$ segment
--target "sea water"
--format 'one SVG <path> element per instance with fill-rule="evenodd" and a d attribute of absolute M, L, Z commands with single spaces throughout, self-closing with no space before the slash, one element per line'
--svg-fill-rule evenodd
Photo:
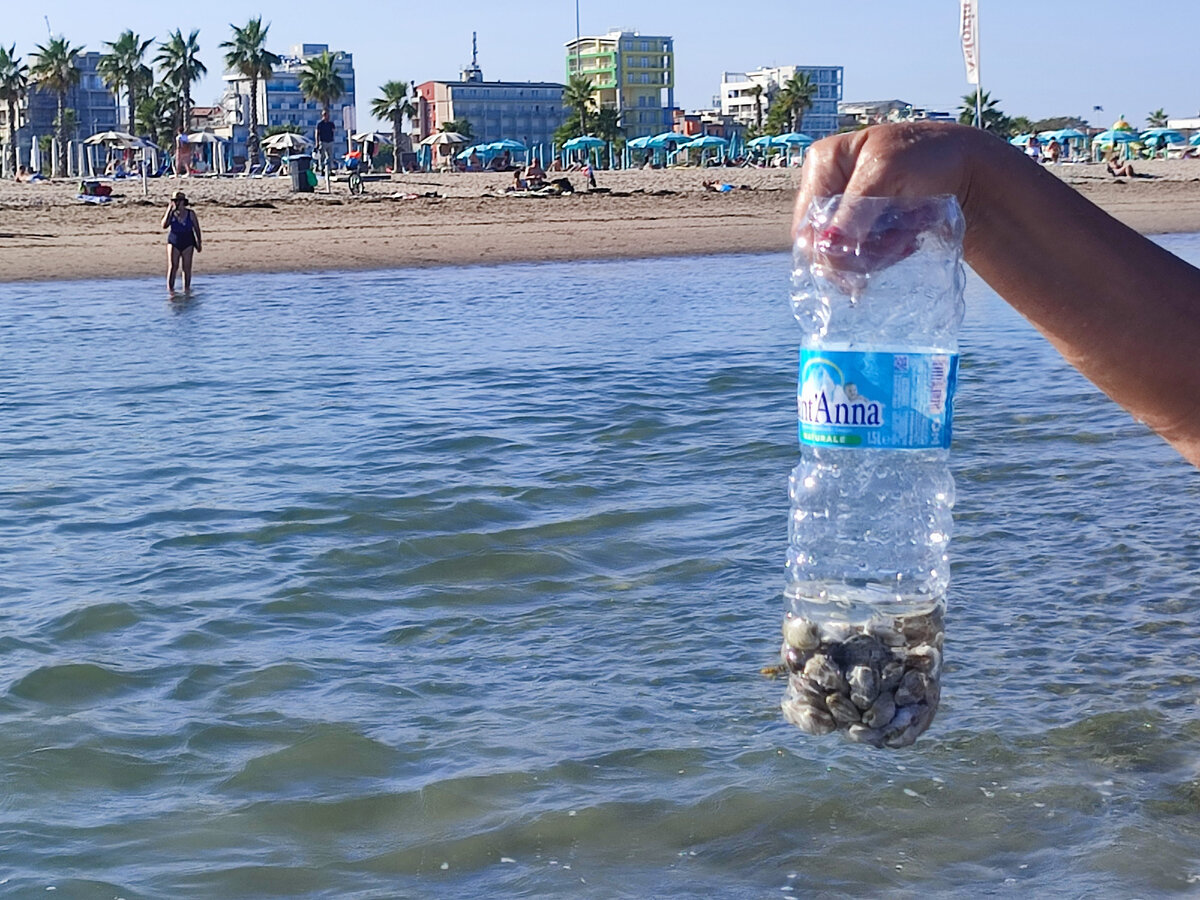
<path fill-rule="evenodd" d="M 780 717 L 779 686 L 758 673 L 776 659 L 788 509 L 786 474 L 795 460 L 795 331 L 787 301 L 788 258 L 771 255 L 355 273 L 198 277 L 195 298 L 168 303 L 159 280 L 0 285 L 0 894 L 89 897 L 768 896 L 838 894 L 1143 896 L 1193 890 L 1200 877 L 1200 578 L 1200 475 L 1102 395 L 972 275 L 968 291 L 953 468 L 959 487 L 941 714 L 916 749 L 889 754 L 805 738 Z M 1163 243 L 1200 263 L 1200 237 L 1179 235 Z"/>

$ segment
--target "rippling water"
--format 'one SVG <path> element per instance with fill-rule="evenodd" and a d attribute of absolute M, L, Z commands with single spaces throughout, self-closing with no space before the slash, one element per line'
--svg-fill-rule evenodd
<path fill-rule="evenodd" d="M 786 533 L 786 477 L 795 460 L 794 343 L 782 255 L 345 274 L 203 277 L 195 300 L 167 304 L 158 281 L 0 286 L 0 650 L 0 892 L 65 897 L 782 896 L 823 894 L 1140 896 L 1189 892 L 1200 882 L 1200 602 L 1197 474 L 1063 363 L 1035 332 L 972 276 L 953 465 L 960 486 L 942 709 L 931 731 L 910 751 L 884 752 L 801 735 L 779 716 L 780 685 L 757 674 L 777 653 Z M 1163 239 L 1175 251 L 1200 262 L 1200 235 Z"/>

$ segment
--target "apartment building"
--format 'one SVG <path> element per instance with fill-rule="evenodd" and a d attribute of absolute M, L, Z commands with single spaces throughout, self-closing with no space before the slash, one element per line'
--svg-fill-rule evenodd
<path fill-rule="evenodd" d="M 802 118 L 801 131 L 817 139 L 836 133 L 838 129 L 838 103 L 842 100 L 843 66 L 781 66 L 760 69 L 749 72 L 722 72 L 719 100 L 722 114 L 730 116 L 747 127 L 755 125 L 757 114 L 756 106 L 760 100 L 764 120 L 772 102 L 785 85 L 798 72 L 805 73 L 817 89 L 811 105 Z M 761 88 L 761 95 L 756 101 L 755 88 Z"/>
<path fill-rule="evenodd" d="M 587 77 L 592 82 L 594 99 L 600 108 L 617 109 L 626 139 L 656 134 L 671 130 L 674 105 L 674 61 L 673 38 L 660 35 L 643 35 L 636 31 L 612 31 L 603 36 L 581 37 L 566 43 L 566 70 L 568 79 L 577 74 Z"/>

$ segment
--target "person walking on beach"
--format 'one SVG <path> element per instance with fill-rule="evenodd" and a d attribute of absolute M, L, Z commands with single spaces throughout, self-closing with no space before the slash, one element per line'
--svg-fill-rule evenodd
<path fill-rule="evenodd" d="M 328 110 L 324 110 L 315 130 L 316 142 L 323 169 L 328 175 L 332 164 L 335 129 Z"/>
<path fill-rule="evenodd" d="M 1200 366 L 1195 355 L 1200 343 L 1200 270 L 1118 221 L 1052 173 L 986 131 L 954 124 L 929 122 L 881 125 L 820 140 L 809 148 L 796 201 L 793 235 L 801 252 L 830 240 L 854 248 L 876 223 L 852 212 L 837 214 L 819 232 L 804 219 L 812 198 L 833 196 L 916 197 L 949 194 L 959 199 L 966 223 L 964 249 L 967 262 L 1003 298 L 1050 340 L 1067 361 L 1130 413 L 1158 433 L 1192 464 L 1200 467 Z M 883 268 L 913 252 L 900 236 L 894 242 L 874 241 L 872 266 Z"/>
<path fill-rule="evenodd" d="M 161 221 L 161 228 L 170 230 L 167 237 L 168 247 L 168 257 L 167 280 L 169 292 L 174 296 L 177 273 L 182 263 L 184 293 L 191 293 L 191 284 L 193 253 L 201 251 L 202 239 L 199 221 L 194 211 L 189 208 L 187 196 L 181 191 L 175 191 L 171 197 L 170 204 Z"/>
<path fill-rule="evenodd" d="M 184 126 L 179 126 L 175 140 L 174 169 L 174 176 L 184 177 L 189 171 L 189 160 L 191 153 L 187 134 Z"/>

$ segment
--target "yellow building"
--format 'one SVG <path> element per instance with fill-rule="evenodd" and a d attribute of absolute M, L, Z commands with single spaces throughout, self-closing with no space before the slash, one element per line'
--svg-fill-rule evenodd
<path fill-rule="evenodd" d="M 673 41 L 672 37 L 642 35 L 635 31 L 613 31 L 598 37 L 581 37 L 566 43 L 566 78 L 578 74 L 588 77 L 592 83 L 594 97 L 599 108 L 617 109 L 626 139 L 657 134 L 671 130 L 674 104 L 674 64 Z"/>

